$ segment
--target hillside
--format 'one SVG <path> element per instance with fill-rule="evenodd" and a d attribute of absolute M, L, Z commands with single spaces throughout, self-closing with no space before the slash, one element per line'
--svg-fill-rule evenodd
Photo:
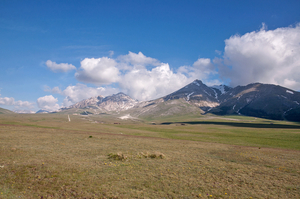
<path fill-rule="evenodd" d="M 3 108 L 0 108 L 0 114 L 14 114 L 14 112 Z"/>
<path fill-rule="evenodd" d="M 281 120 L 300 121 L 300 104 L 299 106 L 300 98 L 300 93 L 287 88 L 275 85 L 269 84 L 254 83 L 246 86 L 239 86 L 232 89 L 221 97 L 221 102 L 219 106 L 218 106 L 207 112 L 219 115 L 228 115 L 237 114 L 249 116 L 265 118 L 277 120 Z"/>

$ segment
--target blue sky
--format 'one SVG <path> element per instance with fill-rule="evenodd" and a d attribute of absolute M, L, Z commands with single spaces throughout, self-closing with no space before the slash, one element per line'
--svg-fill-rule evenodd
<path fill-rule="evenodd" d="M 257 82 L 278 84 L 296 90 L 300 90 L 299 72 L 300 32 L 300 1 L 215 1 L 140 1 L 74 1 L 26 1 L 0 0 L 0 107 L 16 111 L 45 109 L 54 110 L 95 95 L 107 95 L 122 91 L 139 100 L 147 100 L 157 98 L 176 90 L 196 79 L 200 79 L 209 85 L 225 83 L 234 86 Z"/>

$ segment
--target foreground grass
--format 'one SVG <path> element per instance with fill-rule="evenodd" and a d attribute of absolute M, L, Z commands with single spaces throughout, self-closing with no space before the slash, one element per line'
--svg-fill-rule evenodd
<path fill-rule="evenodd" d="M 175 139 L 219 143 L 246 146 L 280 148 L 300 150 L 300 124 L 291 122 L 281 121 L 274 121 L 250 117 L 237 116 L 223 117 L 217 117 L 181 118 L 181 122 L 166 122 L 162 120 L 156 121 L 155 126 L 148 122 L 146 123 L 139 121 L 127 121 L 121 120 L 116 117 L 107 116 L 71 116 L 72 122 L 67 122 L 67 115 L 47 114 L 41 115 L 25 115 L 15 114 L 13 115 L 5 115 L 5 117 L 0 117 L 0 124 L 8 124 L 31 127 L 35 127 L 49 129 L 56 129 L 67 130 L 91 133 L 99 133 L 120 134 L 150 137 L 155 137 Z M 116 125 L 115 123 L 121 123 Z"/>
<path fill-rule="evenodd" d="M 235 127 L 224 125 L 203 124 L 178 126 L 177 124 L 166 125 L 126 124 L 117 125 L 103 124 L 92 124 L 90 120 L 74 119 L 74 123 L 63 122 L 60 117 L 51 119 L 49 115 L 37 117 L 33 116 L 28 117 L 24 115 L 23 118 L 15 117 L 13 125 L 0 125 L 0 198 L 300 198 L 300 150 L 289 150 L 277 148 L 249 147 L 208 142 L 218 136 L 214 135 L 220 130 L 223 134 L 239 133 L 246 132 L 249 136 L 256 132 L 254 137 L 264 133 L 264 129 L 257 128 Z M 173 131 L 176 136 L 183 136 L 195 138 L 200 131 L 211 138 L 199 137 L 206 142 L 175 139 L 169 139 L 129 136 L 136 134 L 146 136 L 161 137 L 171 135 Z M 273 129 L 281 138 L 285 135 L 294 134 L 299 135 L 299 129 Z M 1 123 L 11 123 L 10 117 L 2 118 Z M 224 138 L 224 142 L 233 138 L 229 136 Z M 246 138 L 241 137 L 241 144 L 245 143 Z M 260 145 L 256 140 L 252 142 L 256 145 Z M 270 131 L 268 136 L 272 137 Z"/>

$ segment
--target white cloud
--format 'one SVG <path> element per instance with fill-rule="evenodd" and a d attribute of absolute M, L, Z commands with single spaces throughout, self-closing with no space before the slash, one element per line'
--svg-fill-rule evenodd
<path fill-rule="evenodd" d="M 111 58 L 114 54 L 114 51 L 110 50 L 112 51 L 109 51 L 109 55 Z"/>
<path fill-rule="evenodd" d="M 79 83 L 74 86 L 69 86 L 61 93 L 65 96 L 66 96 L 63 103 L 63 106 L 67 107 L 82 100 L 86 99 L 100 95 L 107 96 L 105 95 L 110 95 L 115 93 L 118 92 L 118 89 L 114 88 L 107 88 L 101 87 L 97 88 L 89 87 L 83 84 L 79 84 Z"/>
<path fill-rule="evenodd" d="M 199 58 L 195 63 L 194 61 L 193 67 L 197 70 L 201 71 L 206 74 L 213 73 L 215 73 L 215 66 L 212 64 L 210 59 L 208 58 Z"/>
<path fill-rule="evenodd" d="M 97 58 L 99 59 L 91 58 L 85 58 L 82 62 L 81 60 L 81 65 L 80 69 L 75 73 L 76 80 L 87 83 L 92 83 L 98 85 L 105 84 L 109 84 L 118 81 L 119 77 L 119 69 L 116 67 L 117 63 L 115 60 L 107 57 Z"/>
<path fill-rule="evenodd" d="M 219 64 L 220 74 L 223 77 L 231 79 L 231 86 L 250 84 L 248 83 L 258 82 L 276 84 L 299 90 L 300 86 L 300 23 L 294 27 L 278 28 L 274 30 L 266 30 L 264 24 L 261 30 L 248 33 L 241 36 L 235 35 L 226 40 L 225 39 L 224 64 L 225 65 Z"/>
<path fill-rule="evenodd" d="M 206 84 L 210 86 L 211 85 L 220 84 L 222 83 L 213 76 L 219 74 L 217 73 L 215 65 L 213 64 L 209 58 L 200 58 L 191 66 L 182 66 L 178 68 L 178 73 L 181 73 L 186 75 L 189 79 L 189 81 L 192 81 L 196 79 L 200 79 L 201 80 Z"/>
<path fill-rule="evenodd" d="M 32 102 L 17 100 L 19 101 L 15 101 L 14 106 L 21 107 L 26 107 L 30 108 L 33 107 L 33 103 Z"/>
<path fill-rule="evenodd" d="M 122 91 L 134 98 L 140 100 L 149 100 L 161 97 L 177 90 L 196 79 L 201 79 L 206 83 L 210 83 L 210 79 L 212 75 L 216 74 L 216 70 L 210 59 L 200 58 L 191 66 L 185 66 L 180 68 L 176 73 L 171 70 L 168 64 L 162 63 L 156 59 L 146 56 L 140 52 L 138 54 L 130 52 L 126 55 L 119 56 L 116 60 L 110 58 L 104 57 L 96 59 L 94 58 L 89 59 L 87 58 L 82 61 L 80 70 L 75 75 L 76 79 L 82 82 L 96 84 L 94 85 L 105 84 L 118 83 Z M 67 96 L 64 102 L 64 106 L 68 106 L 83 99 L 87 99 L 87 96 L 91 97 L 103 92 L 96 92 L 94 88 L 88 88 L 87 86 L 78 84 L 77 86 L 70 86 L 64 91 L 62 91 L 63 95 Z M 147 69 L 146 66 L 155 66 L 151 69 Z M 87 92 L 81 92 L 78 90 L 90 90 Z M 122 74 L 120 74 L 120 70 L 124 70 Z M 60 90 L 56 89 L 58 93 Z M 114 90 L 110 89 L 109 92 Z M 53 88 L 51 91 L 54 92 Z M 211 82 L 215 83 L 216 81 Z"/>
<path fill-rule="evenodd" d="M 75 66 L 71 64 L 63 63 L 58 64 L 55 62 L 50 61 L 52 60 L 47 60 L 46 62 L 46 66 L 51 70 L 54 72 L 66 72 L 72 70 L 76 70 L 76 67 Z"/>
<path fill-rule="evenodd" d="M 16 108 L 24 107 L 25 108 L 33 108 L 33 105 L 34 103 L 26 101 L 20 101 L 22 100 L 14 101 L 16 100 L 12 97 L 8 98 L 9 97 L 0 97 L 0 105 L 13 106 Z"/>
<path fill-rule="evenodd" d="M 51 92 L 59 94 L 62 93 L 62 92 L 59 87 L 54 87 L 51 91 Z"/>
<path fill-rule="evenodd" d="M 5 97 L 4 98 L 0 98 L 0 104 L 2 105 L 6 105 L 10 106 L 14 104 L 15 100 L 14 102 L 14 98 L 10 97 L 11 98 Z"/>
<path fill-rule="evenodd" d="M 64 107 L 68 107 L 82 100 L 101 95 L 104 96 L 111 95 L 116 93 L 119 92 L 119 89 L 110 87 L 96 87 L 98 88 L 90 87 L 86 86 L 88 85 L 77 83 L 79 84 L 77 84 L 73 86 L 72 85 L 68 86 L 65 90 L 61 91 L 58 87 L 51 88 L 47 86 L 45 86 L 44 91 L 59 94 L 66 97 L 64 98 L 62 105 Z"/>
<path fill-rule="evenodd" d="M 49 86 L 44 86 L 44 91 L 53 93 L 57 94 L 61 94 L 62 92 L 59 87 L 55 87 L 51 89 Z"/>
<path fill-rule="evenodd" d="M 126 55 L 122 55 L 118 57 L 119 62 L 120 60 L 119 67 L 119 68 L 124 69 L 140 68 L 144 68 L 145 66 L 150 65 L 157 66 L 161 64 L 158 60 L 150 57 L 146 57 L 142 52 L 139 52 L 138 54 L 128 51 L 130 52 Z"/>
<path fill-rule="evenodd" d="M 132 97 L 139 100 L 148 100 L 157 98 L 168 94 L 184 86 L 188 83 L 190 83 L 190 81 L 186 76 L 181 73 L 174 73 L 170 68 L 168 64 L 162 64 L 156 67 L 151 70 L 143 69 L 138 69 L 132 70 L 127 73 L 122 77 L 122 81 L 119 82 L 120 87 L 127 93 Z"/>
<path fill-rule="evenodd" d="M 50 111 L 55 111 L 59 109 L 60 107 L 58 103 L 57 105 L 58 100 L 59 99 L 55 98 L 51 95 L 46 95 L 46 96 L 38 98 L 37 100 L 37 104 L 40 109 Z"/>

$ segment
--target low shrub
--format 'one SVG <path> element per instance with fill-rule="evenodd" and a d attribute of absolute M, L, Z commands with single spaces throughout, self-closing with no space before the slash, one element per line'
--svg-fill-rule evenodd
<path fill-rule="evenodd" d="M 140 157 L 149 158 L 154 158 L 152 159 L 157 158 L 161 159 L 165 158 L 165 155 L 163 153 L 159 152 L 150 153 L 148 152 L 144 153 L 142 151 L 139 155 Z"/>
<path fill-rule="evenodd" d="M 124 154 L 120 152 L 116 153 L 111 153 L 107 156 L 109 156 L 109 159 L 111 159 L 123 161 L 127 160 L 128 157 Z"/>

